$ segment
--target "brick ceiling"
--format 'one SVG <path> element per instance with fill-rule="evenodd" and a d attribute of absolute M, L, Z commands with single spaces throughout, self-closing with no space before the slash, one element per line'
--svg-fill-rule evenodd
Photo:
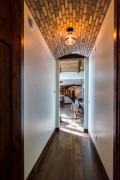
<path fill-rule="evenodd" d="M 74 53 L 82 55 L 86 57 L 89 57 L 99 31 L 104 18 L 108 8 L 111 0 L 25 0 L 27 5 L 35 20 L 37 24 L 37 25 L 41 32 L 53 55 L 56 60 L 60 57 L 65 55 Z M 73 27 L 75 33 L 76 39 L 77 39 L 75 44 L 71 46 L 66 45 L 64 40 L 65 38 L 66 33 L 66 29 L 70 27 Z"/>

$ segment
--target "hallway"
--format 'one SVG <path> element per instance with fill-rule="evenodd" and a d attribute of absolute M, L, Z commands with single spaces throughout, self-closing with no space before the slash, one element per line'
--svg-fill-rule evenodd
<path fill-rule="evenodd" d="M 120 50 L 120 0 L 31 0 L 9 1 L 0 0 L 0 74 L 0 180 L 93 180 L 120 180 Z M 77 108 L 77 103 L 80 103 L 84 111 L 80 110 L 80 104 Z M 64 95 L 65 101 L 59 95 Z M 71 107 L 69 103 L 74 103 Z"/>
<path fill-rule="evenodd" d="M 38 168 L 31 179 L 32 180 L 106 180 L 106 178 L 99 162 L 96 157 L 92 144 L 88 135 L 82 132 L 73 130 L 74 129 L 65 129 L 68 124 L 67 122 L 62 122 L 61 125 L 60 131 L 55 133 L 54 137 L 49 146 L 47 151 Z"/>
<path fill-rule="evenodd" d="M 97 162 L 91 143 L 88 136 L 82 132 L 78 132 L 83 129 L 77 128 L 75 124 L 83 126 L 78 122 L 75 121 L 71 123 L 69 119 L 64 118 L 61 129 L 59 122 L 59 104 L 60 80 L 71 79 L 84 79 L 84 92 L 87 93 L 84 106 L 88 108 L 84 108 L 84 131 L 89 131 L 107 174 L 110 180 L 113 180 L 113 96 L 113 81 L 114 71 L 113 64 L 114 60 L 113 56 L 114 52 L 114 41 L 113 37 L 114 29 L 114 2 L 102 1 L 86 1 L 82 1 L 78 4 L 73 1 L 55 1 L 51 0 L 46 4 L 49 0 L 39 1 L 31 1 L 27 0 L 25 4 L 24 23 L 25 24 L 24 31 L 24 55 L 25 63 L 24 70 L 25 74 L 24 79 L 24 158 L 24 179 L 28 180 L 34 170 L 35 165 L 39 162 L 39 158 L 46 147 L 48 141 L 55 129 L 60 129 L 60 131 L 56 132 L 53 140 L 50 146 L 48 144 L 46 154 L 32 180 L 40 179 L 38 180 L 77 179 L 83 178 L 84 180 L 88 179 L 103 180 L 105 179 L 101 173 L 99 162 Z M 65 39 L 65 35 L 69 28 L 73 28 L 76 38 L 76 43 L 71 46 L 67 45 Z M 75 63 L 71 65 L 74 70 L 68 69 L 70 70 L 66 72 L 60 68 L 60 64 L 63 60 L 65 68 L 68 60 Z M 31 30 L 29 23 L 29 18 L 35 20 L 35 29 Z M 76 161 L 75 157 L 75 153 L 80 150 L 81 156 Z M 77 8 L 80 4 L 79 15 L 77 17 Z M 84 72 L 81 72 L 81 67 L 84 68 Z M 70 110 L 68 116 L 72 116 Z M 59 5 L 54 2 L 61 2 Z M 80 149 L 75 151 L 75 147 Z M 84 67 L 82 65 L 82 60 L 84 63 Z M 67 109 L 62 107 L 63 111 Z M 87 118 L 88 110 L 89 108 L 89 114 Z M 76 14 L 76 18 L 72 17 Z M 93 6 L 93 11 L 90 10 Z M 66 16 L 66 22 L 64 21 Z M 86 121 L 88 118 L 89 122 Z"/>

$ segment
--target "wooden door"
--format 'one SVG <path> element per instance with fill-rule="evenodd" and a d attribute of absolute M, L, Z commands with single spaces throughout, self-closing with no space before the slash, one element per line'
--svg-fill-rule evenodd
<path fill-rule="evenodd" d="M 114 3 L 114 130 L 113 141 L 114 145 L 113 154 L 113 180 L 120 180 L 120 0 L 115 0 Z"/>
<path fill-rule="evenodd" d="M 11 47 L 0 40 L 0 174 L 3 180 L 4 179 L 11 179 L 12 176 L 11 175 L 12 169 L 11 171 L 12 161 L 12 132 L 12 113 L 11 108 L 12 104 L 11 97 L 11 83 L 10 85 L 11 77 Z"/>
<path fill-rule="evenodd" d="M 22 0 L 17 1 L 13 0 L 0 0 L 0 180 L 24 180 L 24 170 L 23 157 L 24 159 L 23 152 L 23 9 L 24 1 Z"/>

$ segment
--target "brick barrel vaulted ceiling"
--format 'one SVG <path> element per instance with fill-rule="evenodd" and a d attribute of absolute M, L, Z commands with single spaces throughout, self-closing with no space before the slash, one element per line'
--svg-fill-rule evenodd
<path fill-rule="evenodd" d="M 29 9 L 35 20 L 37 25 L 41 32 L 53 55 L 56 60 L 60 57 L 65 55 L 74 53 L 82 55 L 86 57 L 89 57 L 99 31 L 110 3 L 111 0 L 25 0 L 26 3 Z M 77 39 L 75 44 L 71 46 L 66 45 L 64 40 L 66 32 L 66 29 L 70 27 L 73 27 L 75 34 Z"/>

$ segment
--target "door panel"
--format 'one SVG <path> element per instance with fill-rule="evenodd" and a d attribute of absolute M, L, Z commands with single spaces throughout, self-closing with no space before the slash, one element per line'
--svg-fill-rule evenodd
<path fill-rule="evenodd" d="M 5 26 L 6 28 L 10 30 L 11 26 L 11 4 L 12 4 L 11 0 L 4 0 L 6 1 L 0 0 L 0 21 L 1 25 Z"/>
<path fill-rule="evenodd" d="M 11 69 L 11 49 L 8 45 L 1 41 L 0 42 L 0 82 L 0 163 L 0 170 L 2 174 L 2 178 L 5 179 L 9 179 L 11 180 L 12 174 L 11 168 L 12 166 L 12 128 L 11 109 Z"/>
<path fill-rule="evenodd" d="M 24 0 L 15 1 L 17 0 L 0 0 L 0 180 L 24 180 L 24 143 L 23 138 L 24 140 L 23 131 L 24 133 L 23 126 L 23 108 L 24 110 L 23 101 L 23 88 L 24 90 L 23 83 L 23 43 L 23 38 L 24 26 L 23 28 L 24 20 L 23 22 L 24 16 Z"/>
<path fill-rule="evenodd" d="M 120 180 L 120 0 L 115 0 L 114 3 L 114 121 L 113 128 L 114 126 L 113 133 L 113 180 Z"/>

